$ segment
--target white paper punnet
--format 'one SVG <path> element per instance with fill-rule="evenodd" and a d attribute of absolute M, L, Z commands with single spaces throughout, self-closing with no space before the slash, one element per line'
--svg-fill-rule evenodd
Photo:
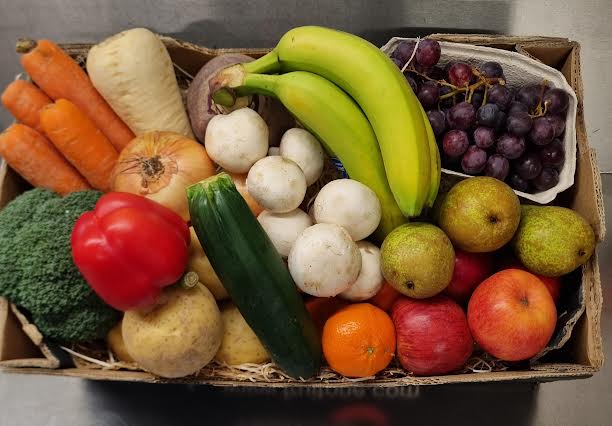
<path fill-rule="evenodd" d="M 545 79 L 550 85 L 565 90 L 569 95 L 569 104 L 567 112 L 565 130 L 563 142 L 565 151 L 565 162 L 559 174 L 559 182 L 555 187 L 542 192 L 531 194 L 514 190 L 521 197 L 542 204 L 547 204 L 554 200 L 557 194 L 573 186 L 576 166 L 576 155 L 577 155 L 575 126 L 577 109 L 577 97 L 561 72 L 531 58 L 516 52 L 452 42 L 440 42 L 441 50 L 440 66 L 444 67 L 448 62 L 460 60 L 478 67 L 488 61 L 498 62 L 503 68 L 508 87 L 512 89 L 518 89 L 526 85 L 539 84 Z M 402 40 L 415 41 L 417 39 L 394 37 L 380 49 L 389 56 Z M 470 175 L 442 168 L 442 172 L 445 174 L 469 178 Z"/>

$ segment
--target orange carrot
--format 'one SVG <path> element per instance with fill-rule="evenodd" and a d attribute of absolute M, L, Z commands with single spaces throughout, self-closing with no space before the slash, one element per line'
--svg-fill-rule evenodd
<path fill-rule="evenodd" d="M 118 154 L 114 147 L 104 135 L 94 124 L 78 107 L 68 100 L 60 99 L 41 110 L 40 117 L 41 125 L 45 134 L 70 163 L 82 174 L 93 187 L 106 192 L 110 190 L 110 177 L 118 159 Z"/>
<path fill-rule="evenodd" d="M 3 104 L 8 111 L 20 122 L 40 132 L 43 130 L 40 127 L 39 115 L 42 108 L 52 102 L 50 98 L 33 84 L 27 81 L 21 80 L 16 80 L 9 84 L 4 91 L 1 98 Z"/>
<path fill-rule="evenodd" d="M 135 136 L 126 124 L 121 120 L 95 88 L 87 75 L 69 55 L 52 41 L 46 40 L 35 41 L 27 39 L 20 39 L 17 44 L 17 52 L 22 53 L 21 64 L 32 79 L 48 96 L 55 100 L 62 98 L 72 102 L 87 115 L 104 134 L 117 150 L 121 151 Z"/>
<path fill-rule="evenodd" d="M 13 169 L 34 186 L 49 189 L 62 195 L 91 188 L 87 182 L 62 156 L 53 145 L 41 134 L 35 130 L 22 124 L 13 124 L 0 135 L 0 154 Z"/>

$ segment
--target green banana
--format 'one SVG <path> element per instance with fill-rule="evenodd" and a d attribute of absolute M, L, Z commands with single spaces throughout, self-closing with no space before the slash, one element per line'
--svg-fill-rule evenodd
<path fill-rule="evenodd" d="M 303 126 L 316 136 L 330 154 L 339 157 L 350 177 L 361 182 L 373 190 L 380 201 L 382 209 L 382 219 L 374 236 L 381 242 L 388 233 L 406 221 L 389 187 L 379 147 L 375 135 L 369 122 L 354 100 L 338 87 L 324 78 L 309 72 L 297 71 L 279 75 L 251 74 L 234 75 L 231 83 L 226 81 L 223 86 L 236 88 L 236 94 L 240 96 L 257 93 L 277 98 L 297 119 Z"/>
<path fill-rule="evenodd" d="M 431 171 L 430 149 L 426 128 L 417 98 L 408 85 L 402 73 L 388 57 L 374 45 L 352 34 L 316 26 L 297 27 L 286 33 L 270 53 L 254 61 L 241 65 L 248 73 L 266 73 L 302 70 L 318 74 L 339 86 L 355 99 L 369 120 L 376 135 L 382 154 L 388 182 L 398 204 L 405 216 L 411 217 L 418 216 L 431 195 L 430 191 Z"/>
<path fill-rule="evenodd" d="M 441 160 L 439 150 L 433 130 L 429 121 L 429 119 L 425 111 L 419 103 L 426 129 L 430 155 L 431 164 L 430 169 L 431 174 L 429 191 L 426 205 L 428 208 L 432 208 L 434 204 L 438 194 L 441 178 Z"/>

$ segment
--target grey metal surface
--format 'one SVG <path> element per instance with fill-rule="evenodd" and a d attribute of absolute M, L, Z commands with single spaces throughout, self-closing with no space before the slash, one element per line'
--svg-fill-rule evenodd
<path fill-rule="evenodd" d="M 4 86 L 20 69 L 12 46 L 17 36 L 48 37 L 60 41 L 95 41 L 127 27 L 146 26 L 156 31 L 212 47 L 252 47 L 271 46 L 283 32 L 293 26 L 313 23 L 335 27 L 357 33 L 380 45 L 393 35 L 422 35 L 433 32 L 489 32 L 521 34 L 564 35 L 582 42 L 586 94 L 585 107 L 591 143 L 599 148 L 600 162 L 605 170 L 612 170 L 612 149 L 607 141 L 611 130 L 609 101 L 612 55 L 609 50 L 611 9 L 610 0 L 568 1 L 498 0 L 326 1 L 303 0 L 299 1 L 169 0 L 152 1 L 0 0 L 0 85 Z M 547 383 L 536 387 L 530 384 L 508 384 L 407 388 L 367 392 L 355 390 L 330 391 L 275 391 L 257 392 L 238 389 L 116 383 L 99 383 L 66 378 L 0 374 L 0 426 L 19 425 L 157 425 L 170 424 L 277 425 L 310 425 L 341 424 L 341 419 L 358 418 L 365 424 L 388 425 L 394 424 L 607 425 L 612 424 L 612 368 L 606 367 L 594 377 L 586 380 Z M 612 244 L 604 243 L 599 248 L 602 278 L 608 283 L 612 277 Z M 606 342 L 612 334 L 612 296 L 604 289 L 605 307 L 602 321 Z M 603 177 L 607 210 L 612 209 L 612 175 Z M 0 124 L 3 128 L 11 119 L 0 110 Z"/>

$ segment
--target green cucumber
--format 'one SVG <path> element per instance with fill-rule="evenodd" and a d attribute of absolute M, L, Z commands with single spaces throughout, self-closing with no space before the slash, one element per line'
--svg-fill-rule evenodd
<path fill-rule="evenodd" d="M 321 357 L 321 342 L 316 328 L 284 262 L 267 235 L 236 188 L 230 176 L 223 172 L 186 188 L 192 225 L 215 271 L 242 315 L 266 348 L 273 361 L 289 375 L 295 378 L 308 378 L 317 374 L 320 367 Z"/>

